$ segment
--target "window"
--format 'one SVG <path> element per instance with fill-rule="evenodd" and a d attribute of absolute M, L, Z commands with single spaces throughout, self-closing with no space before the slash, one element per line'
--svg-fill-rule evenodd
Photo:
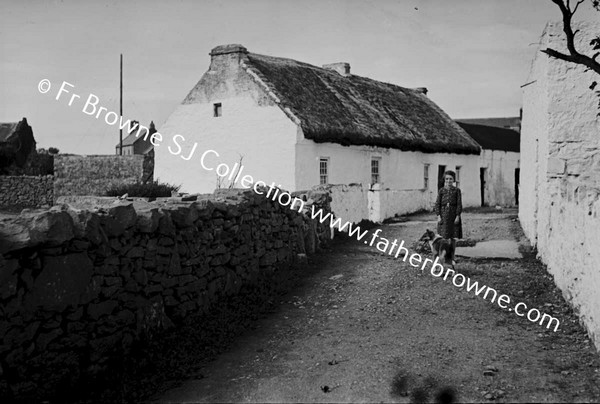
<path fill-rule="evenodd" d="M 460 174 L 461 166 L 457 166 L 456 169 L 456 187 L 460 188 Z"/>
<path fill-rule="evenodd" d="M 222 104 L 220 103 L 215 103 L 214 106 L 213 110 L 214 112 L 214 117 L 218 117 L 222 116 Z"/>
<path fill-rule="evenodd" d="M 319 166 L 320 184 L 328 184 L 328 166 L 329 158 L 325 157 L 321 157 L 319 161 Z"/>
<path fill-rule="evenodd" d="M 428 189 L 429 187 L 429 164 L 424 164 L 423 181 L 423 185 L 424 189 Z"/>
<path fill-rule="evenodd" d="M 375 157 L 371 159 L 371 183 L 373 184 L 380 183 L 380 163 L 381 159 L 379 157 Z"/>

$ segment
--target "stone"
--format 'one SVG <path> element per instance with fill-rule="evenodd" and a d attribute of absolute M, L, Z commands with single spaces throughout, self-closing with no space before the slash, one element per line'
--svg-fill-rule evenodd
<path fill-rule="evenodd" d="M 47 347 L 50 342 L 51 342 L 63 333 L 63 331 L 59 328 L 57 328 L 47 333 L 41 333 L 38 337 L 36 341 L 36 344 L 40 351 L 44 351 Z"/>
<path fill-rule="evenodd" d="M 148 209 L 144 208 L 137 212 L 137 218 L 136 227 L 140 232 L 145 233 L 154 233 L 158 228 L 161 215 L 159 212 L 158 208 L 154 208 Z"/>
<path fill-rule="evenodd" d="M 17 273 L 18 265 L 18 260 L 13 259 L 0 262 L 0 298 L 4 300 L 12 296 L 16 295 L 17 291 L 18 274 Z"/>
<path fill-rule="evenodd" d="M 62 256 L 48 257 L 44 257 L 43 262 L 43 267 L 41 272 L 35 280 L 31 292 L 26 295 L 25 306 L 30 310 L 34 310 L 40 306 L 47 310 L 63 311 L 68 306 L 75 306 L 80 303 L 81 299 L 89 284 L 92 277 L 93 265 L 91 261 L 85 253 L 76 253 Z"/>
<path fill-rule="evenodd" d="M 137 221 L 137 214 L 134 207 L 132 203 L 128 203 L 130 204 L 116 206 L 109 209 L 107 214 L 112 217 L 125 229 L 129 228 L 135 225 Z"/>
<path fill-rule="evenodd" d="M 87 312 L 90 317 L 95 320 L 99 319 L 102 316 L 111 314 L 116 307 L 118 306 L 118 302 L 114 300 L 109 300 L 96 304 L 90 304 L 87 309 Z"/>

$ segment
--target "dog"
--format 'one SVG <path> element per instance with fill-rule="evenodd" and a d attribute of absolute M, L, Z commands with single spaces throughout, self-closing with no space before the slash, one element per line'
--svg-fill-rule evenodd
<path fill-rule="evenodd" d="M 435 233 L 431 230 L 427 229 L 419 241 L 427 241 L 430 246 L 434 259 L 439 257 L 441 261 L 450 266 L 454 269 L 454 261 L 451 259 L 454 255 L 454 251 L 452 243 L 449 239 L 445 239 L 440 235 Z"/>

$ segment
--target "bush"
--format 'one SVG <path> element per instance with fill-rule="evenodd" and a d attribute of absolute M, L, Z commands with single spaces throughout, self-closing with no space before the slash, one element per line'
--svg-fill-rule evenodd
<path fill-rule="evenodd" d="M 127 193 L 129 197 L 170 197 L 173 192 L 178 192 L 181 186 L 177 186 L 166 183 L 160 183 L 156 180 L 155 182 L 145 183 L 138 182 L 136 183 L 114 186 L 106 191 L 106 196 L 121 196 Z"/>
<path fill-rule="evenodd" d="M 59 153 L 59 149 L 58 149 L 54 147 L 50 147 L 49 149 L 48 147 L 48 153 L 51 154 L 57 154 Z"/>

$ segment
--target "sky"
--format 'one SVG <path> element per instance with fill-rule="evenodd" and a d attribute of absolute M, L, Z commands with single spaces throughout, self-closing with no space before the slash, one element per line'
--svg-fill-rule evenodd
<path fill-rule="evenodd" d="M 408 87 L 428 87 L 429 97 L 453 118 L 517 116 L 521 105 L 521 85 L 526 82 L 530 65 L 546 22 L 561 20 L 558 8 L 548 0 L 295 0 L 160 1 L 152 0 L 74 1 L 0 0 L 0 53 L 0 122 L 15 122 L 26 116 L 40 148 L 57 147 L 64 153 L 89 154 L 113 154 L 119 139 L 118 128 L 82 112 L 84 101 L 91 93 L 98 97 L 100 106 L 119 113 L 119 54 L 124 54 L 124 98 L 123 115 L 125 119 L 136 119 L 146 126 L 153 119 L 158 130 L 209 67 L 211 49 L 220 44 L 238 43 L 255 53 L 290 58 L 319 66 L 335 62 L 349 62 L 353 74 Z M 68 106 L 70 94 L 63 93 L 57 101 L 56 94 L 64 81 L 74 85 L 69 90 L 82 98 Z M 584 18 L 596 18 L 598 14 L 583 6 L 577 13 Z M 43 78 L 51 83 L 50 90 L 43 95 L 37 88 Z"/>

